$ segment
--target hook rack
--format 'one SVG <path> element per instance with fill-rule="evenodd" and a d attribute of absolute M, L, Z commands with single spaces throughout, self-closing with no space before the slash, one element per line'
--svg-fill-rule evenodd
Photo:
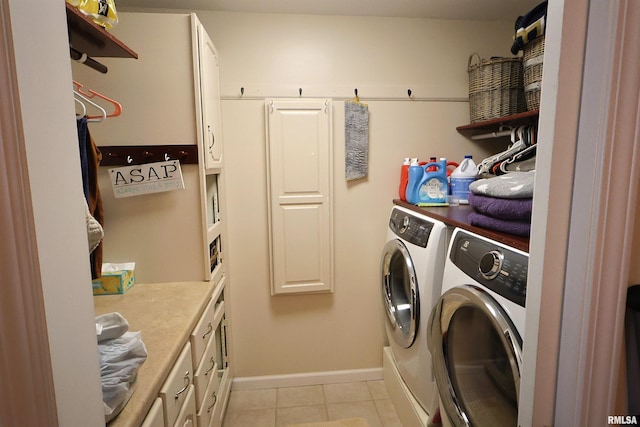
<path fill-rule="evenodd" d="M 102 154 L 102 159 L 99 166 L 128 166 L 155 162 L 166 161 L 174 159 L 179 160 L 181 164 L 198 164 L 198 145 L 145 145 L 143 146 L 102 146 L 98 147 Z"/>

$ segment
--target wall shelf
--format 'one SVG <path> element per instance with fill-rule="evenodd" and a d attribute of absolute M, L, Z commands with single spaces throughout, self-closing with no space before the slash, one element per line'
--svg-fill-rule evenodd
<path fill-rule="evenodd" d="M 104 29 L 95 23 L 81 12 L 66 2 L 66 7 L 67 21 L 70 47 L 91 57 L 99 57 L 138 58 L 138 54 Z"/>
<path fill-rule="evenodd" d="M 478 131 L 490 131 L 498 129 L 501 126 L 505 126 L 532 125 L 536 125 L 538 121 L 539 110 L 533 110 L 502 117 L 456 127 L 456 130 L 461 133 L 466 134 Z"/>

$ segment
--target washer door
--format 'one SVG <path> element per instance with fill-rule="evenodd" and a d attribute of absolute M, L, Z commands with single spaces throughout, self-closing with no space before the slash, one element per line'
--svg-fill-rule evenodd
<path fill-rule="evenodd" d="M 428 330 L 428 342 L 432 357 L 433 369 L 444 412 L 455 427 L 517 426 L 522 341 L 514 326 L 500 305 L 486 292 L 479 288 L 467 285 L 450 289 L 440 299 L 431 313 Z"/>
<path fill-rule="evenodd" d="M 415 268 L 408 250 L 401 240 L 396 239 L 388 242 L 383 249 L 381 264 L 383 305 L 387 316 L 387 321 L 392 331 L 392 335 L 397 344 L 405 348 L 410 347 L 414 342 L 418 326 L 417 322 L 419 310 L 417 282 Z"/>

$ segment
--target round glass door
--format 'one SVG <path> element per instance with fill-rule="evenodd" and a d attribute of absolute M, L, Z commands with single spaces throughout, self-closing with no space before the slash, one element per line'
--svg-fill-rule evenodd
<path fill-rule="evenodd" d="M 414 342 L 417 328 L 418 298 L 417 283 L 415 269 L 409 253 L 406 247 L 399 239 L 388 241 L 384 248 L 381 264 L 382 274 L 382 296 L 388 323 L 392 330 L 394 340 L 400 345 L 406 348 L 410 347 Z"/>
<path fill-rule="evenodd" d="M 432 315 L 429 331 L 429 344 L 432 351 L 435 376 L 445 412 L 454 426 L 517 426 L 521 357 L 521 339 L 503 310 L 486 292 L 471 285 L 452 289 L 442 296 Z"/>

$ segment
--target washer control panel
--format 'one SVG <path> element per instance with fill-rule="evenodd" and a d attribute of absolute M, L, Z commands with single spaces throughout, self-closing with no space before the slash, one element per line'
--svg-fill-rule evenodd
<path fill-rule="evenodd" d="M 522 252 L 502 246 L 494 242 L 488 241 L 460 230 L 453 240 L 449 256 L 451 261 L 462 271 L 475 281 L 504 297 L 523 307 L 525 306 L 528 268 L 528 255 Z"/>
<path fill-rule="evenodd" d="M 423 248 L 427 246 L 430 234 L 433 228 L 433 223 L 421 218 L 409 214 L 401 210 L 394 208 L 392 211 L 389 222 L 389 226 L 392 231 L 403 240 Z"/>

